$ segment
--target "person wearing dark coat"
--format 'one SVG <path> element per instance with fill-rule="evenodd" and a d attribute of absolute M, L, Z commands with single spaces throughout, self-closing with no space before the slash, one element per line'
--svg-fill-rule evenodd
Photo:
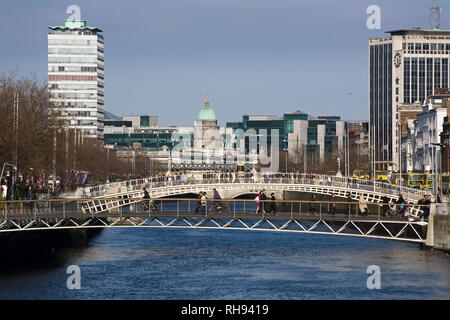
<path fill-rule="evenodd" d="M 431 195 L 427 195 L 425 196 L 424 197 L 424 201 L 423 199 L 422 205 L 424 205 L 422 210 L 423 210 L 422 218 L 426 221 L 428 221 L 429 216 L 430 212 L 430 206 L 432 202 L 431 201 Z"/>
<path fill-rule="evenodd" d="M 403 215 L 406 209 L 406 207 L 402 204 L 405 204 L 405 201 L 401 193 L 399 197 L 400 198 L 396 201 L 397 207 L 396 205 L 396 210 L 400 212 Z"/>
<path fill-rule="evenodd" d="M 214 187 L 213 190 L 213 203 L 214 213 L 217 213 L 220 206 L 220 201 L 218 200 L 221 200 L 220 194 L 218 192 Z"/>
<path fill-rule="evenodd" d="M 260 206 L 262 209 L 263 213 L 266 213 L 267 210 L 266 210 L 268 207 L 268 203 L 263 201 L 268 199 L 266 193 L 266 189 L 263 189 L 261 193 L 260 202 Z"/>
<path fill-rule="evenodd" d="M 348 193 L 347 199 L 348 205 L 346 206 L 348 206 L 347 210 L 348 208 L 348 213 L 351 214 L 353 214 L 353 210 L 351 202 L 353 202 L 352 198 L 350 193 Z"/>
<path fill-rule="evenodd" d="M 308 217 L 311 213 L 317 216 L 316 210 L 314 202 L 318 201 L 316 200 L 316 196 L 314 195 L 312 195 L 311 200 L 308 211 L 307 212 Z"/>
<path fill-rule="evenodd" d="M 143 198 L 144 199 L 143 202 L 146 207 L 147 210 L 149 207 L 150 196 L 147 190 L 145 189 L 147 188 L 143 188 L 144 195 Z"/>
<path fill-rule="evenodd" d="M 203 191 L 202 193 L 201 191 L 197 197 L 198 200 L 196 204 L 197 204 L 194 212 L 196 213 L 200 213 L 199 212 L 202 206 L 201 199 L 203 195 Z"/>
<path fill-rule="evenodd" d="M 277 207 L 275 194 L 273 193 L 271 193 L 271 196 L 270 201 L 271 199 L 269 211 L 271 213 L 276 213 L 277 211 Z"/>
<path fill-rule="evenodd" d="M 334 192 L 331 196 L 331 203 L 329 207 L 329 214 L 333 216 L 335 215 L 336 211 L 335 197 Z"/>
<path fill-rule="evenodd" d="M 386 214 L 389 209 L 389 204 L 388 206 L 389 200 L 389 199 L 385 194 L 382 198 L 382 201 L 384 204 L 382 208 L 383 217 L 384 216 L 386 216 Z"/>

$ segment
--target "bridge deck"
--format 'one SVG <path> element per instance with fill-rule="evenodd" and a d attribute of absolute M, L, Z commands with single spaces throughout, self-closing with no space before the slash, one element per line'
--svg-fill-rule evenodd
<path fill-rule="evenodd" d="M 155 217 L 182 218 L 218 218 L 263 219 L 280 220 L 301 218 L 313 221 L 324 219 L 331 221 L 368 221 L 372 222 L 376 221 L 389 222 L 418 222 L 422 220 L 416 218 L 402 217 L 384 217 L 372 214 L 364 215 L 356 214 L 348 215 L 350 214 L 337 213 L 334 215 L 326 213 L 317 213 L 317 215 L 295 212 L 282 212 L 261 214 L 261 213 L 240 212 L 216 213 L 210 212 L 206 214 L 185 211 L 153 212 L 101 212 L 88 214 L 81 211 L 75 211 L 65 212 L 61 211 L 45 212 L 36 213 L 32 212 L 11 212 L 6 215 L 0 215 L 0 221 L 4 221 L 5 219 L 26 220 L 38 218 L 41 219 L 65 219 L 74 218 L 78 219 L 91 218 L 128 218 L 132 217 L 139 218 Z"/>
<path fill-rule="evenodd" d="M 302 213 L 284 212 L 268 215 L 257 214 L 245 212 L 196 214 L 191 212 L 165 212 L 161 213 L 135 212 L 98 213 L 88 214 L 81 212 L 57 212 L 11 213 L 0 217 L 0 232 L 10 232 L 40 230 L 125 227 L 146 228 L 168 228 L 231 229 L 297 232 L 323 234 L 352 236 L 395 240 L 424 243 L 426 238 L 426 223 L 419 221 L 408 221 L 403 218 L 383 220 L 379 216 L 371 215 L 362 217 L 358 216 L 339 214 L 334 216 L 327 214 L 309 215 Z"/>

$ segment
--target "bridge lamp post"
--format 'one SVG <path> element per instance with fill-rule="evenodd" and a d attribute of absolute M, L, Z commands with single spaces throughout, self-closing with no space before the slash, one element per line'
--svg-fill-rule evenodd
<path fill-rule="evenodd" d="M 109 176 L 110 162 L 110 149 L 114 148 L 113 147 L 112 145 L 108 145 L 104 147 L 107 149 L 107 171 L 106 180 L 110 181 L 109 180 Z"/>
<path fill-rule="evenodd" d="M 154 177 L 152 176 L 154 175 L 153 160 L 151 154 L 149 158 L 150 162 L 150 176 Z"/>
<path fill-rule="evenodd" d="M 338 169 L 336 175 L 338 177 L 342 177 L 342 175 L 340 169 L 340 164 L 341 160 L 339 156 L 337 159 L 338 167 Z"/>
<path fill-rule="evenodd" d="M 347 180 L 349 179 L 350 173 L 350 151 L 349 134 L 349 129 L 347 125 L 346 134 L 346 155 L 345 153 L 346 159 L 345 163 L 346 167 L 345 174 Z"/>
<path fill-rule="evenodd" d="M 286 139 L 283 140 L 284 144 L 284 149 L 283 149 L 285 152 L 285 173 L 287 173 L 287 169 L 288 155 L 288 144 L 287 146 L 288 140 Z"/>

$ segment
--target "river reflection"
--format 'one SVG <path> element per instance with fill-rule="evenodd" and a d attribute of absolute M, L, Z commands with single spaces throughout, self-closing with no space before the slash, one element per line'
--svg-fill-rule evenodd
<path fill-rule="evenodd" d="M 106 229 L 85 248 L 66 248 L 58 251 L 51 262 L 0 274 L 0 299 L 214 299 L 450 299 L 450 256 L 442 252 L 422 249 L 416 244 L 376 239 L 368 239 L 338 236 L 233 230 L 139 229 Z M 68 290 L 66 284 L 66 267 L 74 264 L 81 267 L 81 290 Z M 381 290 L 369 290 L 366 285 L 368 265 L 378 265 L 381 269 Z"/>

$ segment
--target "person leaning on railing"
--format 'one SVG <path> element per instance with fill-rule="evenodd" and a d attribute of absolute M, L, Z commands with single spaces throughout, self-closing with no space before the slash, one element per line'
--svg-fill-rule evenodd
<path fill-rule="evenodd" d="M 419 201 L 418 203 L 422 204 L 421 208 L 420 208 L 423 212 L 420 217 L 426 221 L 428 221 L 429 216 L 430 212 L 431 199 L 431 195 L 424 195 L 424 198 L 420 200 Z"/>

